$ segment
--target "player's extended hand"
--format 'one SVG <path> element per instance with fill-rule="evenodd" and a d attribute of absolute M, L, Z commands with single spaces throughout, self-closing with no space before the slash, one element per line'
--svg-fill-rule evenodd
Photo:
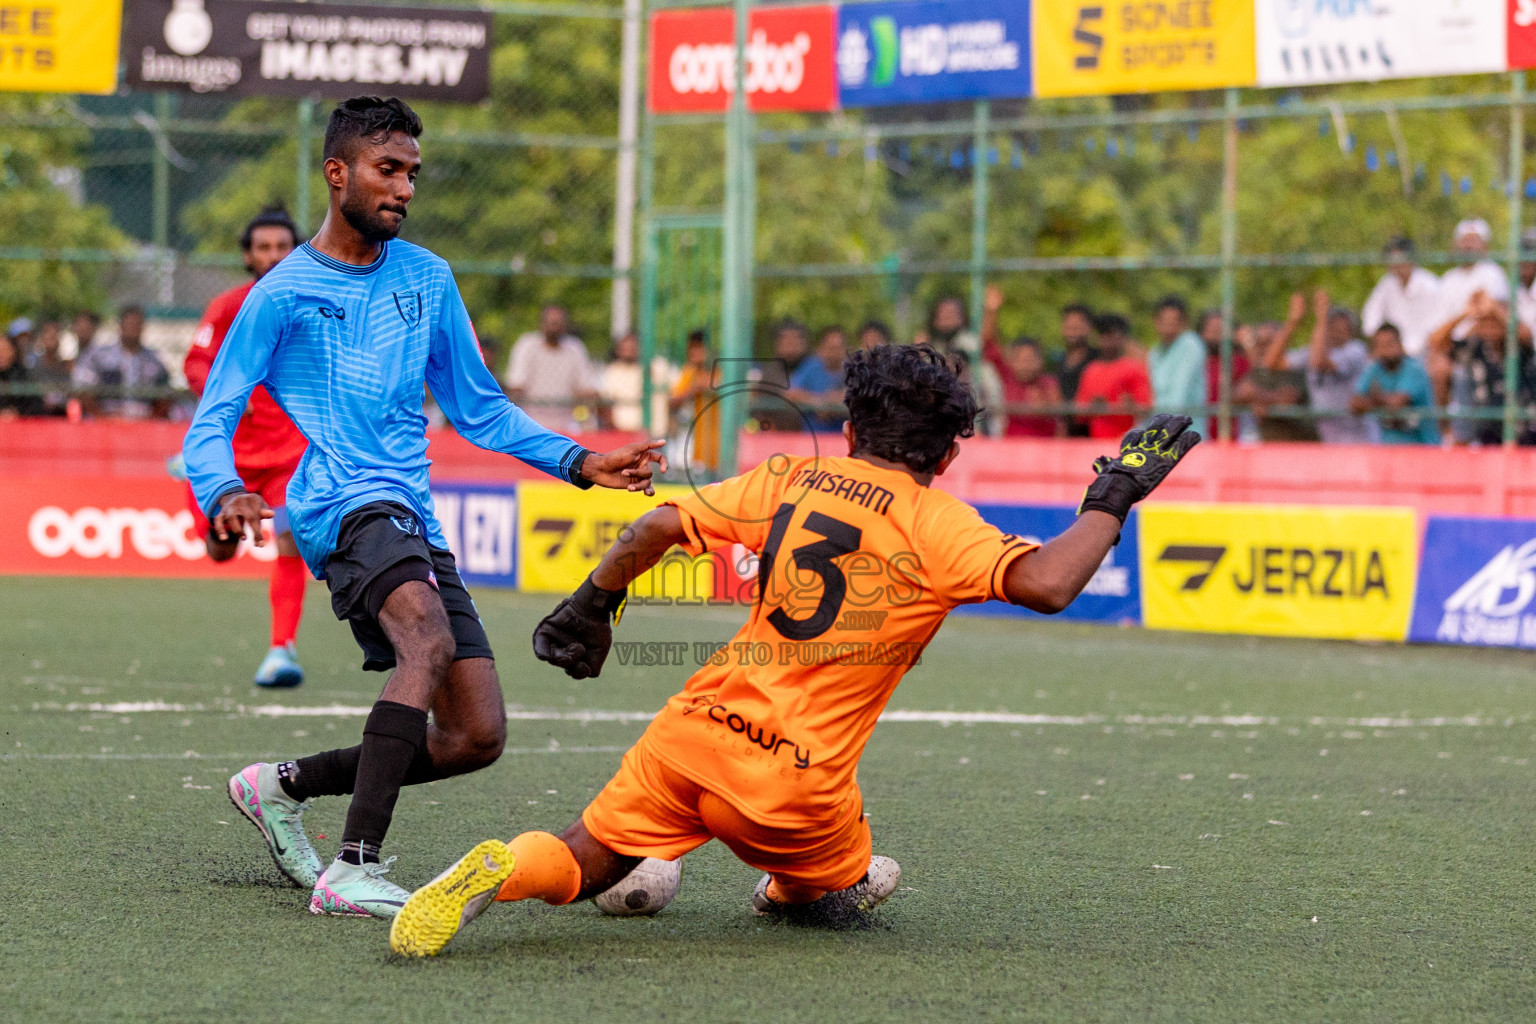
<path fill-rule="evenodd" d="M 654 495 L 653 464 L 664 474 L 668 468 L 666 457 L 660 450 L 666 443 L 664 439 L 636 442 L 603 454 L 595 453 L 587 455 L 581 468 L 581 476 L 600 486 L 631 491 L 642 491 L 648 495 Z"/>
<path fill-rule="evenodd" d="M 210 523 L 210 533 L 220 541 L 240 540 L 248 526 L 253 536 L 253 545 L 264 546 L 263 521 L 273 518 L 274 512 L 259 495 L 242 491 L 235 491 L 221 497 L 219 510 Z"/>
<path fill-rule="evenodd" d="M 1158 414 L 1146 426 L 1128 432 L 1122 440 L 1119 455 L 1113 459 L 1102 456 L 1094 462 L 1096 477 L 1087 489 L 1078 513 L 1093 509 L 1108 512 L 1124 522 L 1132 506 L 1150 494 L 1184 456 L 1201 441 L 1201 434 L 1191 429 L 1192 420 L 1185 416 Z"/>
<path fill-rule="evenodd" d="M 533 646 L 536 657 L 564 670 L 573 679 L 595 678 L 599 675 L 612 643 L 612 624 L 620 616 L 627 591 L 607 591 L 595 586 L 589 577 L 572 596 L 560 602 L 552 613 L 540 622 L 533 633 Z"/>

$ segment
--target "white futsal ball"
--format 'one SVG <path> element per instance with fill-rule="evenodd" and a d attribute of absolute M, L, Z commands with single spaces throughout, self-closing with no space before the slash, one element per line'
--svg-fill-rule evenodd
<path fill-rule="evenodd" d="M 613 916 L 646 916 L 656 914 L 671 902 L 679 890 L 682 867 L 682 860 L 665 861 L 654 858 L 646 858 L 639 863 L 631 873 L 614 886 L 593 898 L 593 902 L 603 913 Z"/>

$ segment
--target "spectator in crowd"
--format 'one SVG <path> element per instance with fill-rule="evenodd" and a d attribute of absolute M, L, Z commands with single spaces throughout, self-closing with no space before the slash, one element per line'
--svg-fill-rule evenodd
<path fill-rule="evenodd" d="M 1506 395 L 1506 365 L 1507 307 L 1480 292 L 1473 295 L 1462 315 L 1448 320 L 1428 340 L 1432 367 L 1451 367 L 1454 373 L 1438 375 L 1432 368 L 1430 375 L 1437 402 L 1449 405 L 1453 412 L 1475 410 L 1490 411 L 1503 409 Z M 1520 419 L 1528 421 L 1536 401 L 1536 372 L 1527 335 L 1521 339 L 1517 363 L 1515 404 L 1526 412 Z M 1472 421 L 1456 420 L 1451 431 L 1457 443 L 1501 444 L 1504 430 L 1499 419 L 1481 419 Z M 1523 423 L 1518 439 L 1522 445 L 1536 442 L 1530 422 Z M 1454 336 L 1458 326 L 1467 325 L 1468 335 L 1458 341 Z"/>
<path fill-rule="evenodd" d="M 92 311 L 79 311 L 72 318 L 71 331 L 62 339 L 61 355 L 72 364 L 79 361 L 95 342 L 101 323 L 101 317 Z"/>
<path fill-rule="evenodd" d="M 1222 375 L 1221 346 L 1224 333 L 1224 320 L 1219 310 L 1205 310 L 1200 317 L 1195 330 L 1206 350 L 1205 373 L 1206 390 L 1204 399 L 1208 405 L 1217 406 L 1221 403 L 1221 379 Z M 1250 363 L 1247 353 L 1234 337 L 1232 352 L 1232 381 L 1234 402 L 1237 388 L 1250 372 Z M 1206 425 L 1206 438 L 1215 438 L 1219 436 L 1219 418 L 1211 417 Z"/>
<path fill-rule="evenodd" d="M 131 394 L 134 390 L 164 388 L 170 383 L 168 371 L 157 355 L 143 346 L 144 310 L 136 305 L 128 305 L 118 312 L 118 340 L 110 345 L 93 344 L 78 355 L 73 365 L 71 384 L 79 393 L 79 400 L 84 414 L 114 416 L 127 419 L 168 418 L 170 405 L 169 397 L 144 398 Z M 99 394 L 97 388 L 129 393 Z"/>
<path fill-rule="evenodd" d="M 640 359 L 641 349 L 639 337 L 633 330 L 618 338 L 609 363 L 600 370 L 599 394 L 605 405 L 600 410 L 601 422 L 613 429 L 628 431 L 644 430 L 642 407 L 645 383 Z M 667 433 L 667 397 L 673 382 L 674 371 L 666 359 L 658 355 L 652 359 L 651 382 L 653 396 L 651 428 L 654 437 Z"/>
<path fill-rule="evenodd" d="M 1269 415 L 1269 408 L 1276 406 L 1308 406 L 1307 373 L 1305 366 L 1293 369 L 1288 363 L 1273 369 L 1267 364 L 1268 356 L 1282 327 L 1278 321 L 1268 321 L 1255 325 L 1244 325 L 1238 328 L 1234 338 L 1249 356 L 1251 369 L 1245 378 L 1235 386 L 1234 401 L 1245 408 L 1242 439 L 1246 441 L 1281 442 L 1315 442 L 1319 440 L 1315 422 L 1309 419 Z M 1305 300 L 1301 299 L 1301 309 L 1305 311 Z"/>
<path fill-rule="evenodd" d="M 1463 341 L 1471 333 L 1471 320 L 1463 315 L 1479 291 L 1495 302 L 1504 303 L 1509 301 L 1509 282 L 1505 271 L 1487 257 L 1492 235 L 1487 221 L 1478 218 L 1460 221 L 1453 231 L 1453 251 L 1459 264 L 1441 276 L 1437 316 L 1430 324 L 1431 332 L 1447 320 L 1458 319 L 1452 334 L 1453 341 Z"/>
<path fill-rule="evenodd" d="M 687 337 L 685 360 L 669 398 L 669 409 L 678 416 L 677 426 L 685 431 L 686 445 L 685 460 L 697 469 L 713 473 L 719 471 L 719 411 L 712 386 L 713 367 L 705 334 L 702 330 L 694 330 Z"/>
<path fill-rule="evenodd" d="M 1429 336 L 1441 321 L 1441 280 L 1434 273 L 1416 264 L 1414 245 L 1410 239 L 1400 236 L 1390 239 L 1383 250 L 1388 270 L 1374 287 L 1361 311 L 1362 330 L 1373 339 L 1382 324 L 1391 323 L 1399 329 L 1406 354 L 1415 360 L 1424 358 Z"/>
<path fill-rule="evenodd" d="M 1198 335 L 1189 329 L 1188 312 L 1184 300 L 1176 296 L 1167 296 L 1157 304 L 1153 327 L 1159 339 L 1148 354 L 1148 370 L 1152 383 L 1156 411 L 1187 414 L 1206 403 L 1206 348 Z"/>
<path fill-rule="evenodd" d="M 755 383 L 759 385 L 753 392 L 752 415 L 763 429 L 785 431 L 802 431 L 805 426 L 799 412 L 785 398 L 791 386 L 791 378 L 806 357 L 809 350 L 808 332 L 804 325 L 792 319 L 786 319 L 776 327 L 773 341 L 774 357 L 763 364 L 758 370 Z"/>
<path fill-rule="evenodd" d="M 40 384 L 53 386 L 42 395 L 42 415 L 63 415 L 68 400 L 71 375 L 70 363 L 61 356 L 62 337 L 59 322 L 52 320 L 42 322 L 26 361 L 28 372 L 34 381 Z"/>
<path fill-rule="evenodd" d="M 19 416 L 33 416 L 41 414 L 41 400 L 27 390 L 32 383 L 31 377 L 21 357 L 21 351 L 11 333 L 7 332 L 6 336 L 0 339 L 0 420 L 13 419 Z"/>
<path fill-rule="evenodd" d="M 970 328 L 970 320 L 965 301 L 953 295 L 940 297 L 931 307 L 926 329 L 915 341 L 921 343 L 926 342 L 942 352 L 953 355 L 960 355 L 968 361 L 980 356 L 980 340 Z"/>
<path fill-rule="evenodd" d="M 1346 444 L 1373 443 L 1376 437 L 1375 424 L 1350 412 L 1356 385 L 1370 361 L 1370 350 L 1357 336 L 1354 315 L 1345 307 L 1333 305 L 1326 290 L 1318 288 L 1313 297 L 1314 326 L 1308 347 L 1289 350 L 1290 342 L 1306 316 L 1307 308 L 1305 297 L 1298 292 L 1291 297 L 1286 320 L 1272 342 L 1264 364 L 1271 370 L 1306 370 L 1308 405 L 1315 411 L 1347 414 L 1316 419 L 1317 436 L 1326 443 Z"/>
<path fill-rule="evenodd" d="M 1065 402 L 1069 404 L 1074 401 L 1082 374 L 1087 365 L 1100 356 L 1093 343 L 1094 329 L 1094 314 L 1088 306 L 1074 302 L 1061 309 L 1059 331 L 1062 344 L 1062 351 L 1054 369 Z M 1088 437 L 1088 425 L 1073 416 L 1066 419 L 1067 436 Z"/>
<path fill-rule="evenodd" d="M 1355 413 L 1377 412 L 1391 413 L 1378 419 L 1380 441 L 1387 444 L 1439 444 L 1440 434 L 1432 414 L 1433 401 L 1429 377 L 1421 362 L 1407 355 L 1400 331 L 1392 323 L 1383 323 L 1372 334 L 1373 361 L 1357 383 L 1351 407 Z"/>
<path fill-rule="evenodd" d="M 819 432 L 840 433 L 846 417 L 842 410 L 828 407 L 841 406 L 844 388 L 844 364 L 847 355 L 845 335 L 841 328 L 833 326 L 822 329 L 820 334 L 815 355 L 803 361 L 790 379 L 789 399 L 806 410 L 806 416 L 812 430 Z"/>
<path fill-rule="evenodd" d="M 1052 437 L 1065 435 L 1065 425 L 1062 418 L 1048 414 L 1031 414 L 1026 409 L 1031 406 L 1047 408 L 1064 404 L 1060 386 L 1054 375 L 1047 372 L 1043 353 L 1037 341 L 1031 338 L 1018 338 L 1005 352 L 999 343 L 998 314 L 1006 299 L 999 286 L 993 285 L 986 288 L 982 329 L 983 357 L 998 378 L 1005 408 L 999 411 L 998 422 L 1000 436 Z"/>
<path fill-rule="evenodd" d="M 578 432 L 581 428 L 575 414 L 576 406 L 597 397 L 597 376 L 583 342 L 569 330 L 569 318 L 565 308 L 552 304 L 541 309 L 540 329 L 522 334 L 513 345 L 504 378 L 508 395 L 534 420 L 549 429 L 564 433 Z"/>
<path fill-rule="evenodd" d="M 1074 405 L 1091 414 L 1086 417 L 1088 435 L 1093 438 L 1118 440 L 1135 425 L 1139 416 L 1151 406 L 1153 399 L 1152 384 L 1144 364 L 1126 352 L 1131 341 L 1129 321 L 1119 314 L 1105 314 L 1097 318 L 1095 326 L 1099 336 L 1098 347 L 1099 357 L 1087 365 L 1080 379 Z"/>
<path fill-rule="evenodd" d="M 857 337 L 861 349 L 868 351 L 891 343 L 894 338 L 887 324 L 877 319 L 870 319 L 859 327 Z"/>
<path fill-rule="evenodd" d="M 34 324 L 31 319 L 24 317 L 14 318 L 9 324 L 6 333 L 16 350 L 20 361 L 30 369 L 32 357 Z"/>
<path fill-rule="evenodd" d="M 1520 262 L 1518 266 L 1518 277 L 1519 285 L 1515 296 L 1518 321 L 1525 331 L 1536 331 L 1536 228 L 1527 228 L 1522 234 L 1520 245 Z"/>

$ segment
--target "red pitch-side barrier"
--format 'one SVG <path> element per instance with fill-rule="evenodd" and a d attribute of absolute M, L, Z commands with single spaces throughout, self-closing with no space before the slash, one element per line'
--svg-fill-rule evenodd
<path fill-rule="evenodd" d="M 32 421 L 0 422 L 0 574 L 33 573 L 126 576 L 228 577 L 264 575 L 271 550 L 243 553 L 232 565 L 216 566 L 203 557 L 202 540 L 192 535 L 182 485 L 165 475 L 165 458 L 179 450 L 184 424 Z M 1399 448 L 1307 445 L 1226 446 L 1203 443 L 1157 493 L 1156 501 L 1403 506 L 1427 513 L 1536 518 L 1536 450 Z M 1095 441 L 973 439 L 963 443 L 961 456 L 937 484 L 976 503 L 1071 504 L 1079 500 L 1093 459 L 1107 447 Z M 436 480 L 502 482 L 543 476 L 514 460 L 478 449 L 448 430 L 431 435 Z M 742 435 L 740 464 L 750 467 L 778 453 L 846 454 L 841 436 L 765 433 Z M 582 442 L 600 451 L 634 439 L 634 434 L 583 434 Z"/>

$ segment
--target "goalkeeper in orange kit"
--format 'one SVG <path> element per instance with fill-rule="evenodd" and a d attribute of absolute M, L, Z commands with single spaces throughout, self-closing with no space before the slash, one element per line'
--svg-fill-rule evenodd
<path fill-rule="evenodd" d="M 579 679 L 599 675 L 612 641 L 611 624 L 631 583 L 677 544 L 694 556 L 740 544 L 760 555 L 756 602 L 748 620 L 721 654 L 694 674 L 624 757 L 619 771 L 564 834 L 527 832 L 508 842 L 486 841 L 412 896 L 393 923 L 390 944 L 399 952 L 430 956 L 493 901 L 536 897 L 556 906 L 604 893 L 647 857 L 671 861 L 715 838 L 764 874 L 751 902 L 763 916 L 835 921 L 871 908 L 895 891 L 900 871 L 893 859 L 875 856 L 855 774 L 860 756 L 893 690 L 954 607 L 997 598 L 1050 614 L 1064 609 L 1084 588 L 1116 542 L 1126 516 L 1200 439 L 1188 418 L 1162 415 L 1125 436 L 1119 457 L 1099 459 L 1074 526 L 1042 547 L 996 529 L 966 503 L 929 485 L 959 454 L 958 438 L 970 437 L 979 408 L 956 363 L 926 346 L 888 346 L 853 354 L 846 369 L 847 457 L 774 457 L 750 472 L 661 505 L 635 522 L 576 593 L 539 624 L 534 635 L 535 654 Z"/>

